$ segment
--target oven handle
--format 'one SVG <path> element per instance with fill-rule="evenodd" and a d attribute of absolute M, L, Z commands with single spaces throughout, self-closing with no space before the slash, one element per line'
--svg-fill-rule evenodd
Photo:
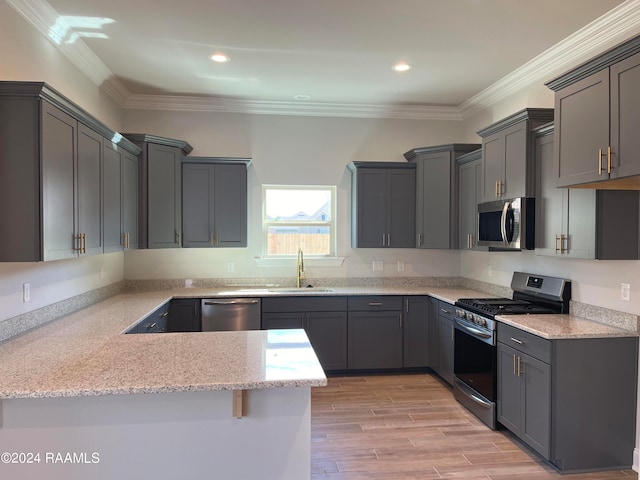
<path fill-rule="evenodd" d="M 485 400 L 479 397 L 463 382 L 459 379 L 455 378 L 456 385 L 463 394 L 469 398 L 482 407 L 488 409 L 492 408 L 492 403 Z"/>
<path fill-rule="evenodd" d="M 475 336 L 480 337 L 483 339 L 489 339 L 493 338 L 493 334 L 470 326 L 462 323 L 459 319 L 456 318 L 456 327 L 460 327 L 460 329 L 465 331 Z"/>

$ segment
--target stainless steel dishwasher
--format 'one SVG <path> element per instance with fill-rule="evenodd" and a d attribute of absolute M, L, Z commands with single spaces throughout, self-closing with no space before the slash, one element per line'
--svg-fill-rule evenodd
<path fill-rule="evenodd" d="M 261 327 L 261 316 L 260 299 L 256 298 L 228 298 L 212 299 L 201 299 L 202 331 L 228 331 L 251 330 L 259 330 Z"/>

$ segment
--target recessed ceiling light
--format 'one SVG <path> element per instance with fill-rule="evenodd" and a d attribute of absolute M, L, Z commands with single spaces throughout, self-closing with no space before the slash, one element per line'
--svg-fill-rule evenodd
<path fill-rule="evenodd" d="M 230 59 L 228 56 L 222 53 L 213 53 L 209 58 L 213 61 L 219 63 L 224 63 L 229 61 Z"/>
<path fill-rule="evenodd" d="M 408 64 L 404 62 L 399 62 L 391 67 L 393 71 L 400 72 L 404 72 L 410 70 L 412 67 Z"/>
<path fill-rule="evenodd" d="M 299 94 L 294 96 L 294 99 L 299 100 L 310 100 L 311 98 L 311 96 L 306 94 Z"/>

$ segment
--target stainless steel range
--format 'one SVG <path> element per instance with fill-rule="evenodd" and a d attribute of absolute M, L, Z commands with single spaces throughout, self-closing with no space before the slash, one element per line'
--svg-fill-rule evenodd
<path fill-rule="evenodd" d="M 491 428 L 495 430 L 496 422 L 497 361 L 496 344 L 496 316 L 503 315 L 568 313 L 571 294 L 571 282 L 560 278 L 518 272 L 514 272 L 511 283 L 514 298 L 470 298 L 460 299 L 455 305 L 454 393 L 455 398 Z"/>

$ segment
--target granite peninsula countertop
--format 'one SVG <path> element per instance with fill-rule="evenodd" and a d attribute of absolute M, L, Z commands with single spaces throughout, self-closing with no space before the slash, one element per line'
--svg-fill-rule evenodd
<path fill-rule="evenodd" d="M 303 295 L 323 296 L 392 295 L 428 295 L 450 303 L 462 298 L 493 297 L 485 293 L 460 287 L 349 287 L 306 289 L 257 287 L 185 288 L 119 294 L 0 343 L 0 399 L 86 396 L 194 391 L 233 390 L 288 387 L 326 386 L 326 377 L 303 329 L 232 332 L 207 332 L 125 335 L 121 333 L 173 298 L 256 297 Z M 545 338 L 588 338 L 622 336 L 637 336 L 636 332 L 621 329 L 567 315 L 520 315 L 499 317 L 500 321 Z"/>

